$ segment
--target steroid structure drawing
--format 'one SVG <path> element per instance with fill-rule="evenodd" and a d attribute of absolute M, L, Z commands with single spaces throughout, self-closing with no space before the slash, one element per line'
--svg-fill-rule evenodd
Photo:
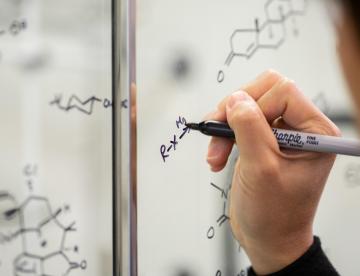
<path fill-rule="evenodd" d="M 240 28 L 233 31 L 230 38 L 230 52 L 225 61 L 225 66 L 230 66 L 235 57 L 241 57 L 247 59 L 252 58 L 260 49 L 271 49 L 276 50 L 282 46 L 286 40 L 287 36 L 287 22 L 291 20 L 293 27 L 293 34 L 298 37 L 299 33 L 299 29 L 297 25 L 297 17 L 306 15 L 308 0 L 267 0 L 264 6 L 265 16 L 265 21 L 261 23 L 257 17 L 254 21 L 254 25 L 249 28 Z M 217 80 L 220 84 L 224 80 L 225 76 L 223 71 L 219 71 Z"/>
<path fill-rule="evenodd" d="M 230 39 L 231 51 L 225 62 L 226 65 L 230 65 L 234 57 L 243 57 L 249 59 L 260 49 L 277 49 L 285 42 L 287 33 L 286 26 L 286 21 L 292 18 L 294 26 L 294 35 L 298 35 L 299 31 L 296 25 L 296 17 L 305 15 L 306 12 L 307 0 L 268 0 L 265 5 L 265 9 L 266 21 L 261 24 L 259 23 L 259 19 L 255 18 L 255 23 L 253 28 L 243 29 L 238 29 L 233 32 Z"/>
<path fill-rule="evenodd" d="M 76 231 L 75 222 L 65 225 L 59 221 L 59 217 L 70 210 L 70 206 L 66 204 L 63 208 L 53 209 L 48 198 L 32 194 L 33 186 L 33 180 L 36 173 L 37 167 L 28 165 L 23 172 L 27 178 L 26 181 L 30 194 L 23 202 L 19 204 L 14 196 L 10 193 L 6 191 L 0 191 L 0 206 L 12 206 L 12 207 L 1 211 L 0 220 L 16 222 L 17 226 L 17 230 L 10 232 L 2 232 L 6 230 L 0 228 L 0 246 L 6 244 L 10 244 L 19 238 L 21 242 L 21 250 L 13 261 L 13 276 L 69 276 L 73 270 L 85 270 L 87 267 L 86 259 L 79 262 L 73 261 L 69 253 L 71 252 L 78 253 L 79 249 L 78 245 L 70 246 L 67 243 L 67 237 Z"/>

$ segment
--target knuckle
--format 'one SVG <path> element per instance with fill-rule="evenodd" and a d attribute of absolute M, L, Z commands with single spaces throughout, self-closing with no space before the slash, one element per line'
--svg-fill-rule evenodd
<path fill-rule="evenodd" d="M 301 94 L 301 92 L 298 88 L 296 84 L 293 80 L 287 78 L 283 78 L 280 83 L 281 93 L 283 93 L 287 95 L 292 96 L 296 95 Z"/>
<path fill-rule="evenodd" d="M 246 124 L 254 123 L 255 122 L 261 118 L 261 115 L 258 108 L 257 108 L 256 104 L 243 104 L 245 105 L 240 108 L 239 108 L 234 112 L 230 115 L 230 121 L 237 123 Z"/>
<path fill-rule="evenodd" d="M 269 69 L 268 69 L 261 74 L 261 75 L 266 77 L 267 78 L 276 80 L 278 79 L 282 79 L 284 78 L 283 75 L 282 75 L 277 71 L 271 68 Z"/>

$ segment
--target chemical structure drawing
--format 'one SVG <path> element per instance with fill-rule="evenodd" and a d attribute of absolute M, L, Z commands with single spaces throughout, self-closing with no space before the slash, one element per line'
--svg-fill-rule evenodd
<path fill-rule="evenodd" d="M 221 198 L 223 201 L 223 206 L 222 211 L 217 220 L 216 219 L 217 227 L 220 228 L 221 228 L 225 222 L 229 221 L 230 219 L 231 218 L 227 215 L 227 211 L 228 197 L 229 191 L 228 189 L 224 189 L 220 187 L 213 183 L 210 183 L 211 187 L 215 189 L 216 191 L 220 192 Z M 207 237 L 208 239 L 212 239 L 214 238 L 216 233 L 216 229 L 215 226 L 210 226 L 210 227 L 207 232 Z"/>
<path fill-rule="evenodd" d="M 232 187 L 222 188 L 217 185 L 213 183 L 210 183 L 210 186 L 218 192 L 223 202 L 222 201 L 223 205 L 222 211 L 218 217 L 216 221 L 217 226 L 212 226 L 208 229 L 207 234 L 207 238 L 210 240 L 214 238 L 217 230 L 224 226 L 224 223 L 229 222 L 230 218 L 227 212 L 229 200 L 229 196 L 231 188 Z M 240 272 L 236 273 L 236 276 L 246 276 L 247 274 L 246 270 L 242 269 L 241 268 Z M 221 276 L 225 275 L 221 269 L 217 269 L 219 270 L 216 270 L 215 276 Z M 238 243 L 238 251 L 240 252 L 241 251 L 241 247 Z"/>
<path fill-rule="evenodd" d="M 94 107 L 96 103 L 101 103 L 103 107 L 103 108 L 108 109 L 106 108 L 111 108 L 113 104 L 111 103 L 113 102 L 108 99 L 101 99 L 97 97 L 93 96 L 88 98 L 84 100 L 82 100 L 76 95 L 72 95 L 70 96 L 65 104 L 62 103 L 63 95 L 59 94 L 54 96 L 54 99 L 48 104 L 57 106 L 60 110 L 67 112 L 71 111 L 76 110 L 87 115 L 92 115 L 94 110 Z"/>
<path fill-rule="evenodd" d="M 175 124 L 178 131 L 180 130 L 180 134 L 173 134 L 168 144 L 163 144 L 160 146 L 160 150 L 161 158 L 162 159 L 165 164 L 166 160 L 170 157 L 170 154 L 176 151 L 179 144 L 182 140 L 184 136 L 190 133 L 190 129 L 186 125 L 187 122 L 185 118 L 181 116 L 179 116 L 177 120 L 176 118 Z"/>
<path fill-rule="evenodd" d="M 287 22 L 291 19 L 293 27 L 293 32 L 294 36 L 299 36 L 299 30 L 297 22 L 297 17 L 304 16 L 307 10 L 308 0 L 267 0 L 264 6 L 265 16 L 266 17 L 264 22 L 260 23 L 259 17 L 254 20 L 254 26 L 249 28 L 241 28 L 234 30 L 230 37 L 230 52 L 225 61 L 225 66 L 230 66 L 235 57 L 241 57 L 247 59 L 252 58 L 259 50 L 264 49 L 277 50 L 283 45 L 287 38 Z M 218 71 L 217 81 L 220 83 L 223 82 L 225 78 L 225 74 L 223 70 Z"/>
<path fill-rule="evenodd" d="M 21 32 L 25 30 L 27 27 L 27 21 L 25 20 L 13 20 L 10 25 L 6 28 L 2 29 L 0 27 L 0 36 L 7 34 L 7 33 L 13 35 L 11 36 L 15 36 L 17 35 Z"/>
<path fill-rule="evenodd" d="M 13 275 L 18 276 L 69 276 L 73 270 L 85 270 L 87 267 L 86 259 L 75 263 L 70 257 L 70 253 L 79 253 L 79 245 L 67 246 L 67 240 L 68 236 L 77 231 L 74 221 L 65 226 L 58 218 L 65 213 L 69 212 L 70 206 L 65 204 L 63 208 L 58 208 L 54 211 L 48 198 L 31 194 L 33 191 L 33 185 L 37 170 L 37 165 L 27 165 L 24 170 L 25 182 L 30 193 L 22 203 L 18 204 L 14 196 L 6 191 L 0 192 L 0 207 L 9 206 L 13 206 L 7 209 L 2 208 L 1 213 L 0 220 L 11 221 L 15 220 L 18 221 L 18 228 L 10 234 L 1 233 L 3 229 L 0 227 L 0 246 L 6 244 L 12 243 L 17 239 L 21 239 L 21 250 L 13 261 Z"/>

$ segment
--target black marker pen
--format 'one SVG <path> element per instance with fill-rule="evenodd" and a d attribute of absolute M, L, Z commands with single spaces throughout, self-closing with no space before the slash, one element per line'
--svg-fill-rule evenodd
<path fill-rule="evenodd" d="M 360 156 L 360 143 L 358 140 L 341 138 L 341 137 L 328 136 L 310 133 L 305 133 L 296 131 L 273 128 L 272 130 L 277 140 L 280 147 L 283 148 L 307 151 L 331 153 L 355 156 Z M 206 135 L 211 136 L 229 138 L 235 139 L 235 135 L 233 131 L 227 123 L 212 121 L 205 121 L 198 123 L 189 123 L 185 125 L 192 130 L 197 130 Z"/>

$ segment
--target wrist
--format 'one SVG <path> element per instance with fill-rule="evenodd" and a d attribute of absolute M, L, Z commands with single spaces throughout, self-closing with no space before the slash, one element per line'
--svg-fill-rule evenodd
<path fill-rule="evenodd" d="M 314 239 L 311 229 L 310 231 L 301 232 L 287 236 L 283 236 L 278 239 L 273 239 L 269 242 L 256 240 L 246 240 L 244 247 L 250 259 L 253 268 L 257 275 L 265 275 L 277 272 L 288 266 L 300 258 L 312 246 Z"/>

